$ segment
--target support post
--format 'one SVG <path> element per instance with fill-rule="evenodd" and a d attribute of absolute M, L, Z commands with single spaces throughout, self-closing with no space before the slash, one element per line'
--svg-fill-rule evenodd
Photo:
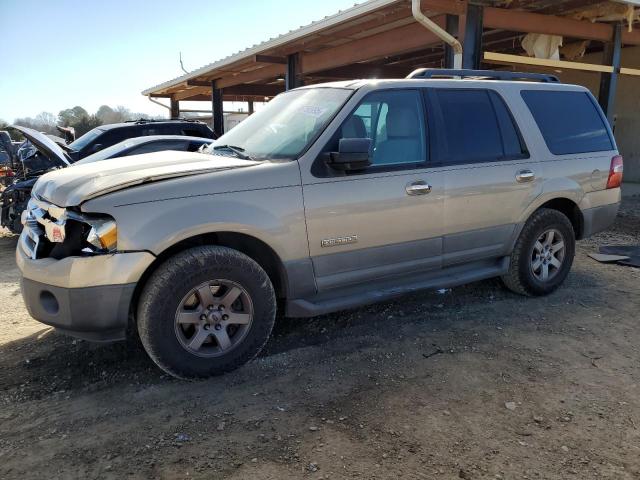
<path fill-rule="evenodd" d="M 224 127 L 223 104 L 223 92 L 221 88 L 217 88 L 215 80 L 211 82 L 212 92 L 212 128 L 216 136 L 220 136 L 224 134 Z"/>
<path fill-rule="evenodd" d="M 445 28 L 448 33 L 457 38 L 459 29 L 459 17 L 456 15 L 447 14 L 445 22 Z M 453 49 L 449 44 L 445 43 L 444 68 L 449 69 L 454 69 L 454 53 Z"/>
<path fill-rule="evenodd" d="M 246 103 L 248 103 L 248 111 L 249 115 L 253 114 L 254 112 L 254 104 L 253 100 L 250 100 Z"/>
<path fill-rule="evenodd" d="M 298 52 L 287 56 L 287 65 L 285 83 L 286 90 L 290 90 L 298 87 L 303 85 L 302 84 L 300 58 Z"/>
<path fill-rule="evenodd" d="M 622 27 L 619 23 L 614 26 L 613 38 L 611 42 L 605 44 L 604 52 L 603 65 L 613 65 L 613 73 L 602 73 L 601 77 L 599 93 L 599 102 L 613 130 L 614 124 L 615 101 L 617 89 L 618 78 L 621 65 L 622 31 Z"/>
<path fill-rule="evenodd" d="M 179 101 L 174 99 L 175 98 L 171 98 L 170 103 L 170 118 L 172 119 L 176 119 L 180 117 L 180 114 Z"/>
<path fill-rule="evenodd" d="M 479 5 L 469 4 L 467 10 L 463 51 L 463 69 L 479 69 L 482 58 L 482 44 L 483 22 L 483 7 Z"/>

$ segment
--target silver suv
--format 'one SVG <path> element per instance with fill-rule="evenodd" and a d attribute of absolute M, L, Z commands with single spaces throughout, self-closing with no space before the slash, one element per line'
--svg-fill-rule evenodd
<path fill-rule="evenodd" d="M 278 305 L 286 316 L 309 317 L 385 300 L 419 289 L 447 287 L 498 276 L 508 288 L 522 295 L 545 295 L 557 289 L 569 274 L 577 240 L 610 226 L 619 207 L 622 161 L 605 117 L 588 89 L 558 83 L 554 77 L 471 71 L 437 72 L 420 70 L 403 80 L 352 81 L 308 86 L 284 93 L 201 152 L 160 152 L 77 166 L 45 174 L 35 185 L 16 254 L 22 274 L 22 294 L 32 317 L 69 334 L 97 341 L 119 340 L 136 331 L 150 357 L 166 372 L 181 378 L 204 377 L 233 370 L 256 356 L 270 336 Z"/>

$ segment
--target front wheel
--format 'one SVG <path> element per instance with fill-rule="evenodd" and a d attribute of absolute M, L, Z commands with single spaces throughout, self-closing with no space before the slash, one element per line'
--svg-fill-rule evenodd
<path fill-rule="evenodd" d="M 266 272 L 251 258 L 233 249 L 216 246 L 203 246 L 186 250 L 169 259 L 153 273 L 142 292 L 138 310 L 138 331 L 144 348 L 157 365 L 169 374 L 181 378 L 203 378 L 228 372 L 248 362 L 258 354 L 269 338 L 275 320 L 276 300 L 272 284 Z"/>
<path fill-rule="evenodd" d="M 575 253 L 575 233 L 569 219 L 562 213 L 556 210 L 542 208 L 535 212 L 526 223 L 516 243 L 512 256 L 508 273 L 502 277 L 502 281 L 510 290 L 523 295 L 536 296 L 549 294 L 558 288 L 565 280 L 571 268 Z"/>

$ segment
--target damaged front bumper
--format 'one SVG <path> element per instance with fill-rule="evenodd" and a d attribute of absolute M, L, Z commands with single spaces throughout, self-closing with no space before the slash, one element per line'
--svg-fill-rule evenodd
<path fill-rule="evenodd" d="M 31 316 L 37 320 L 74 336 L 94 341 L 113 341 L 125 338 L 133 295 L 138 281 L 155 258 L 150 252 L 122 252 L 80 256 L 69 256 L 59 259 L 50 257 L 40 258 L 38 245 L 49 242 L 48 235 L 54 236 L 49 224 L 38 222 L 33 219 L 24 223 L 16 253 L 16 263 L 22 274 L 21 286 L 24 302 Z"/>

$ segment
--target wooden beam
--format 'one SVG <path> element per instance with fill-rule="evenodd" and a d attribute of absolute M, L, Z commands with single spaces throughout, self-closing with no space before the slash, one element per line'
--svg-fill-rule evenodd
<path fill-rule="evenodd" d="M 485 7 L 484 12 L 484 27 L 522 32 L 555 35 L 607 42 L 613 40 L 613 29 L 611 25 L 602 23 L 595 23 L 563 17 L 492 7 Z"/>
<path fill-rule="evenodd" d="M 187 80 L 186 85 L 189 86 L 205 87 L 209 87 L 211 86 L 211 82 L 210 81 L 196 80 Z"/>
<path fill-rule="evenodd" d="M 228 87 L 224 89 L 224 93 L 230 95 L 236 95 L 240 96 L 244 95 L 255 96 L 274 96 L 286 90 L 282 81 L 282 85 L 261 85 L 257 84 L 239 85 Z"/>
<path fill-rule="evenodd" d="M 355 79 L 362 78 L 405 78 L 410 72 L 407 68 L 390 66 L 359 63 L 354 64 L 322 71 L 317 73 L 323 76 L 335 78 Z"/>
<path fill-rule="evenodd" d="M 613 66 L 564 61 L 558 60 L 542 59 L 531 57 L 491 52 L 484 52 L 484 61 L 488 63 L 501 64 L 505 64 L 509 65 L 514 64 L 530 65 L 558 69 L 566 69 L 588 71 L 604 73 L 609 73 L 613 72 Z"/>
<path fill-rule="evenodd" d="M 441 41 L 437 36 L 416 22 L 403 27 L 383 32 L 342 45 L 312 53 L 301 55 L 302 74 L 312 73 L 352 64 L 358 62 L 423 48 L 430 44 Z M 433 19 L 444 28 L 445 16 L 438 16 Z"/>
<path fill-rule="evenodd" d="M 421 8 L 423 12 L 436 12 L 439 14 L 462 15 L 466 14 L 468 4 L 467 0 L 421 0 Z"/>
<path fill-rule="evenodd" d="M 192 97 L 202 94 L 211 94 L 211 87 L 209 81 L 209 86 L 205 87 L 196 87 L 188 89 L 183 90 L 173 94 L 173 98 L 178 101 L 183 100 L 187 100 Z"/>
<path fill-rule="evenodd" d="M 224 88 L 235 85 L 239 85 L 252 82 L 274 78 L 285 74 L 286 65 L 275 64 L 235 75 L 223 77 L 218 80 L 217 84 L 220 88 Z"/>
<path fill-rule="evenodd" d="M 636 69 L 630 68 L 621 67 L 620 72 L 620 74 L 626 75 L 639 76 L 640 76 L 640 69 Z"/>
<path fill-rule="evenodd" d="M 279 64 L 286 65 L 287 63 L 287 58 L 285 57 L 266 55 L 254 55 L 254 62 L 259 63 L 275 64 Z"/>

